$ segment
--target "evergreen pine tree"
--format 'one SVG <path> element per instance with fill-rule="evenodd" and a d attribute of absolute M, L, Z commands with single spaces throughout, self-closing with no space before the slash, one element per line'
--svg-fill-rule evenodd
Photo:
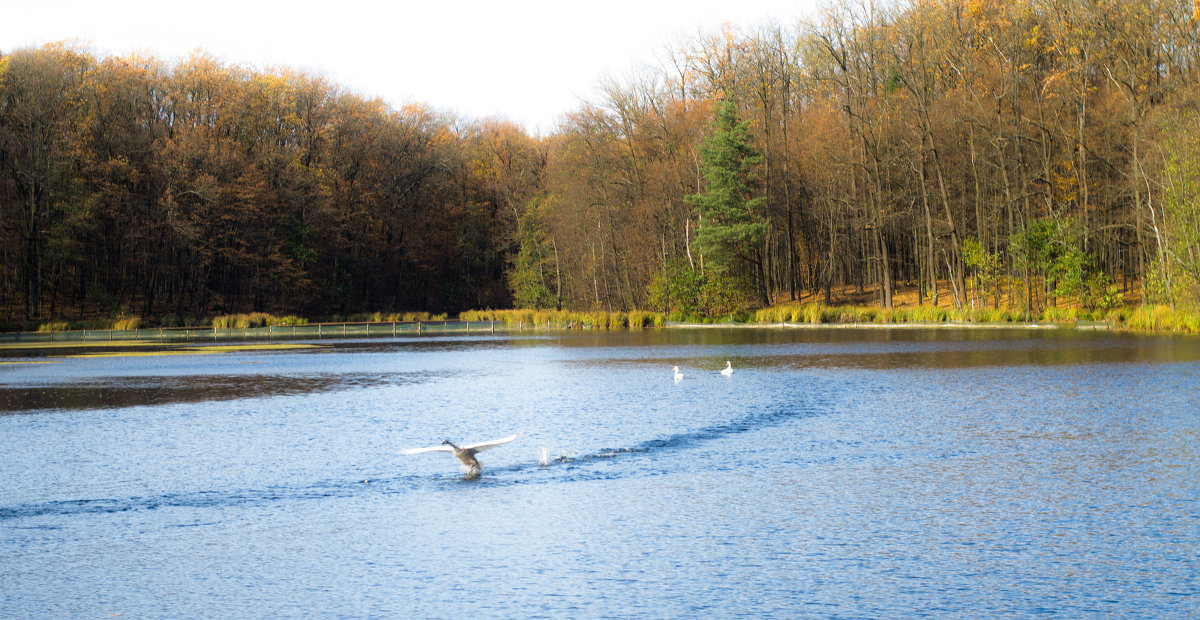
<path fill-rule="evenodd" d="M 767 229 L 765 218 L 759 213 L 766 197 L 752 197 L 756 188 L 753 169 L 763 158 L 750 143 L 748 122 L 739 120 L 736 105 L 732 100 L 726 99 L 717 114 L 713 135 L 700 147 L 702 170 L 707 185 L 703 192 L 687 196 L 686 200 L 701 218 L 701 225 L 697 233 L 696 246 L 705 257 L 707 268 L 730 272 L 741 266 L 750 267 L 763 305 L 769 304 L 763 268 L 763 242 Z"/>

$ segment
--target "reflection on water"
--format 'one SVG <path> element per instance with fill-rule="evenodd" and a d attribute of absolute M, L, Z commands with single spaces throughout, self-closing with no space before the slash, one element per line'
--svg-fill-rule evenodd
<path fill-rule="evenodd" d="M 298 615 L 724 617 L 1090 616 L 1189 617 L 1197 608 L 1195 549 L 1200 548 L 1200 385 L 1200 340 L 1053 330 L 709 329 L 357 340 L 308 351 L 233 351 L 219 355 L 59 360 L 57 364 L 0 366 L 0 558 L 0 611 L 18 618 L 108 614 L 190 616 Z M 399 455 L 398 449 L 449 440 L 469 442 L 518 431 L 521 439 L 481 454 L 483 476 L 466 480 L 453 458 Z M 56 351 L 25 352 L 18 359 L 47 359 Z M 678 384 L 670 376 L 675 364 L 687 374 Z M 717 374 L 732 359 L 733 377 Z"/>

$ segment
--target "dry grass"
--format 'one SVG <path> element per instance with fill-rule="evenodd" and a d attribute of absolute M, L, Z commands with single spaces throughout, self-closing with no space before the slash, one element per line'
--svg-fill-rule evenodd
<path fill-rule="evenodd" d="M 447 320 L 447 314 L 432 314 L 428 312 L 395 312 L 389 313 L 375 312 L 353 315 L 349 317 L 349 322 L 393 323 L 394 322 L 421 322 L 440 321 Z"/>
<path fill-rule="evenodd" d="M 1110 327 L 1140 331 L 1150 331 L 1159 332 L 1164 331 L 1200 334 L 1200 312 L 1179 310 L 1173 310 L 1167 306 L 1157 305 L 1155 306 L 1140 306 L 1133 308 L 1123 308 L 1111 311 L 1106 317 L 1106 321 Z"/>
<path fill-rule="evenodd" d="M 646 311 L 612 312 L 600 311 L 584 312 L 524 309 L 513 310 L 475 310 L 461 313 L 459 319 L 465 321 L 494 321 L 508 325 L 527 326 L 531 327 L 547 326 L 571 329 L 595 329 L 599 330 L 640 329 L 665 325 L 665 317 L 660 313 Z"/>
<path fill-rule="evenodd" d="M 212 327 L 219 329 L 243 329 L 276 326 L 305 325 L 308 321 L 303 318 L 291 315 L 281 317 L 265 313 L 257 312 L 256 313 L 223 315 L 216 317 L 212 320 Z"/>
<path fill-rule="evenodd" d="M 879 307 L 878 287 L 866 287 L 860 292 L 853 286 L 831 288 L 830 306 Z M 893 308 L 904 308 L 930 305 L 920 300 L 916 285 L 902 284 L 893 293 Z M 801 292 L 799 300 L 791 301 L 788 295 L 776 295 L 773 304 L 805 304 L 825 303 L 823 290 L 816 294 L 806 291 Z M 1004 287 L 998 305 L 1002 309 L 1013 309 L 1021 307 L 1024 303 L 1020 290 Z M 954 299 L 949 281 L 943 280 L 938 282 L 938 307 L 949 309 L 954 308 Z M 1140 283 L 1132 282 L 1128 291 L 1123 291 L 1123 298 L 1126 305 L 1135 307 L 1142 301 Z M 991 308 L 994 300 L 990 292 L 985 298 L 975 297 L 975 309 Z M 968 305 L 970 305 L 970 297 L 968 293 Z"/>

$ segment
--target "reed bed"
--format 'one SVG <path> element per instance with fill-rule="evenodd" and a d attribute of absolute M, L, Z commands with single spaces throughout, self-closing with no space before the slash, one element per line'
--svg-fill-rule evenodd
<path fill-rule="evenodd" d="M 1074 324 L 1081 318 L 1078 309 L 1074 308 L 1058 308 L 1052 307 L 1045 310 L 1042 315 L 1042 321 L 1060 324 Z"/>
<path fill-rule="evenodd" d="M 1069 326 L 1083 320 L 1104 321 L 1110 328 L 1142 331 L 1200 333 L 1200 311 L 1173 310 L 1167 306 L 1143 306 L 1119 308 L 1106 312 L 1091 312 L 1073 307 L 1050 308 L 1037 315 L 1028 316 L 1021 311 L 1010 309 L 961 309 L 927 306 L 919 306 L 889 309 L 847 306 L 826 306 L 822 304 L 789 304 L 760 309 L 749 318 L 751 322 L 764 324 L 778 323 L 841 324 L 872 323 L 945 323 L 998 324 L 1034 321 Z"/>
<path fill-rule="evenodd" d="M 212 327 L 216 329 L 244 329 L 274 326 L 304 325 L 308 323 L 307 319 L 293 315 L 277 316 L 266 313 L 257 312 L 253 313 L 233 314 L 214 317 L 212 321 Z"/>
<path fill-rule="evenodd" d="M 1174 310 L 1164 305 L 1149 305 L 1129 308 L 1122 308 L 1111 310 L 1105 318 L 1106 323 L 1113 328 L 1139 331 L 1200 333 L 1200 312 L 1184 310 Z"/>
<path fill-rule="evenodd" d="M 50 321 L 37 326 L 36 331 L 40 333 L 63 332 L 77 330 L 103 330 L 130 331 L 142 328 L 143 320 L 140 316 L 130 318 L 118 318 L 98 319 L 74 322 L 60 321 Z"/>
<path fill-rule="evenodd" d="M 1154 332 L 1179 332 L 1200 334 L 1200 310 L 1175 310 L 1163 305 L 1132 306 L 1097 312 L 1072 307 L 1047 309 L 1040 314 L 1030 316 L 1018 310 L 981 308 L 959 309 L 926 305 L 891 308 L 851 306 L 829 306 L 817 303 L 805 304 L 785 304 L 743 313 L 718 317 L 670 317 L 681 322 L 736 322 L 754 324 L 930 324 L 947 323 L 998 324 L 1036 321 L 1068 326 L 1083 320 L 1103 321 L 1112 329 Z M 492 321 L 510 326 L 603 330 L 641 329 L 665 326 L 668 317 L 660 312 L 636 310 L 625 312 L 592 311 L 588 312 L 541 309 L 514 309 L 510 310 L 474 310 L 461 313 L 458 318 L 463 321 L 482 322 Z M 34 329 L 43 334 L 85 329 L 128 331 L 148 328 L 141 316 L 128 318 L 101 318 L 73 322 L 54 320 L 37 325 L 27 324 L 23 329 Z M 277 316 L 265 312 L 219 315 L 210 321 L 215 329 L 243 329 L 273 326 L 307 325 L 310 320 L 293 315 Z M 349 322 L 431 322 L 448 320 L 448 315 L 423 312 L 375 313 L 352 316 Z M 193 321 L 179 317 L 169 316 L 149 323 L 164 327 L 184 326 Z M 334 322 L 343 322 L 343 317 L 334 317 Z M 20 331 L 21 327 L 15 326 L 8 331 Z"/>
<path fill-rule="evenodd" d="M 129 331 L 139 329 L 142 325 L 142 321 L 141 317 L 120 318 L 113 322 L 111 329 L 119 331 Z"/>
<path fill-rule="evenodd" d="M 611 312 L 603 311 L 581 312 L 540 309 L 516 309 L 512 310 L 477 310 L 462 312 L 459 317 L 462 321 L 493 321 L 511 326 L 549 326 L 570 329 L 593 329 L 597 330 L 642 329 L 650 327 L 662 327 L 665 323 L 665 317 L 661 313 L 637 310 L 626 312 Z"/>
<path fill-rule="evenodd" d="M 407 322 L 405 323 L 418 322 L 422 322 L 443 321 L 448 320 L 448 315 L 444 313 L 440 314 L 432 314 L 428 312 L 394 312 L 388 313 L 378 312 L 370 313 L 358 314 L 350 316 L 346 322 L 392 323 Z M 334 322 L 341 322 L 339 317 L 335 317 Z"/>
<path fill-rule="evenodd" d="M 881 324 L 932 323 L 958 322 L 963 323 L 1008 323 L 1022 320 L 1021 315 L 1010 310 L 978 309 L 953 309 L 926 305 L 900 308 L 886 308 L 847 306 L 827 306 L 823 304 L 787 304 L 758 310 L 749 318 L 752 322 L 761 323 L 856 324 L 860 323 Z"/>

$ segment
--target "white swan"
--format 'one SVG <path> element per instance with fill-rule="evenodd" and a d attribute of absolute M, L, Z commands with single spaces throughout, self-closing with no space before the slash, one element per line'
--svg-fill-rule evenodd
<path fill-rule="evenodd" d="M 727 361 L 727 365 L 724 369 L 720 371 L 722 375 L 731 376 L 733 372 L 730 361 Z"/>
<path fill-rule="evenodd" d="M 680 373 L 678 365 L 673 367 L 674 377 L 674 381 L 678 382 L 685 376 Z"/>
<path fill-rule="evenodd" d="M 467 469 L 467 477 L 473 477 L 478 475 L 482 469 L 482 464 L 474 457 L 478 452 L 511 442 L 518 438 L 522 433 L 519 433 L 499 439 L 458 446 L 448 440 L 443 440 L 440 445 L 430 447 L 402 449 L 400 454 L 414 454 L 426 452 L 452 452 L 463 464 Z"/>

